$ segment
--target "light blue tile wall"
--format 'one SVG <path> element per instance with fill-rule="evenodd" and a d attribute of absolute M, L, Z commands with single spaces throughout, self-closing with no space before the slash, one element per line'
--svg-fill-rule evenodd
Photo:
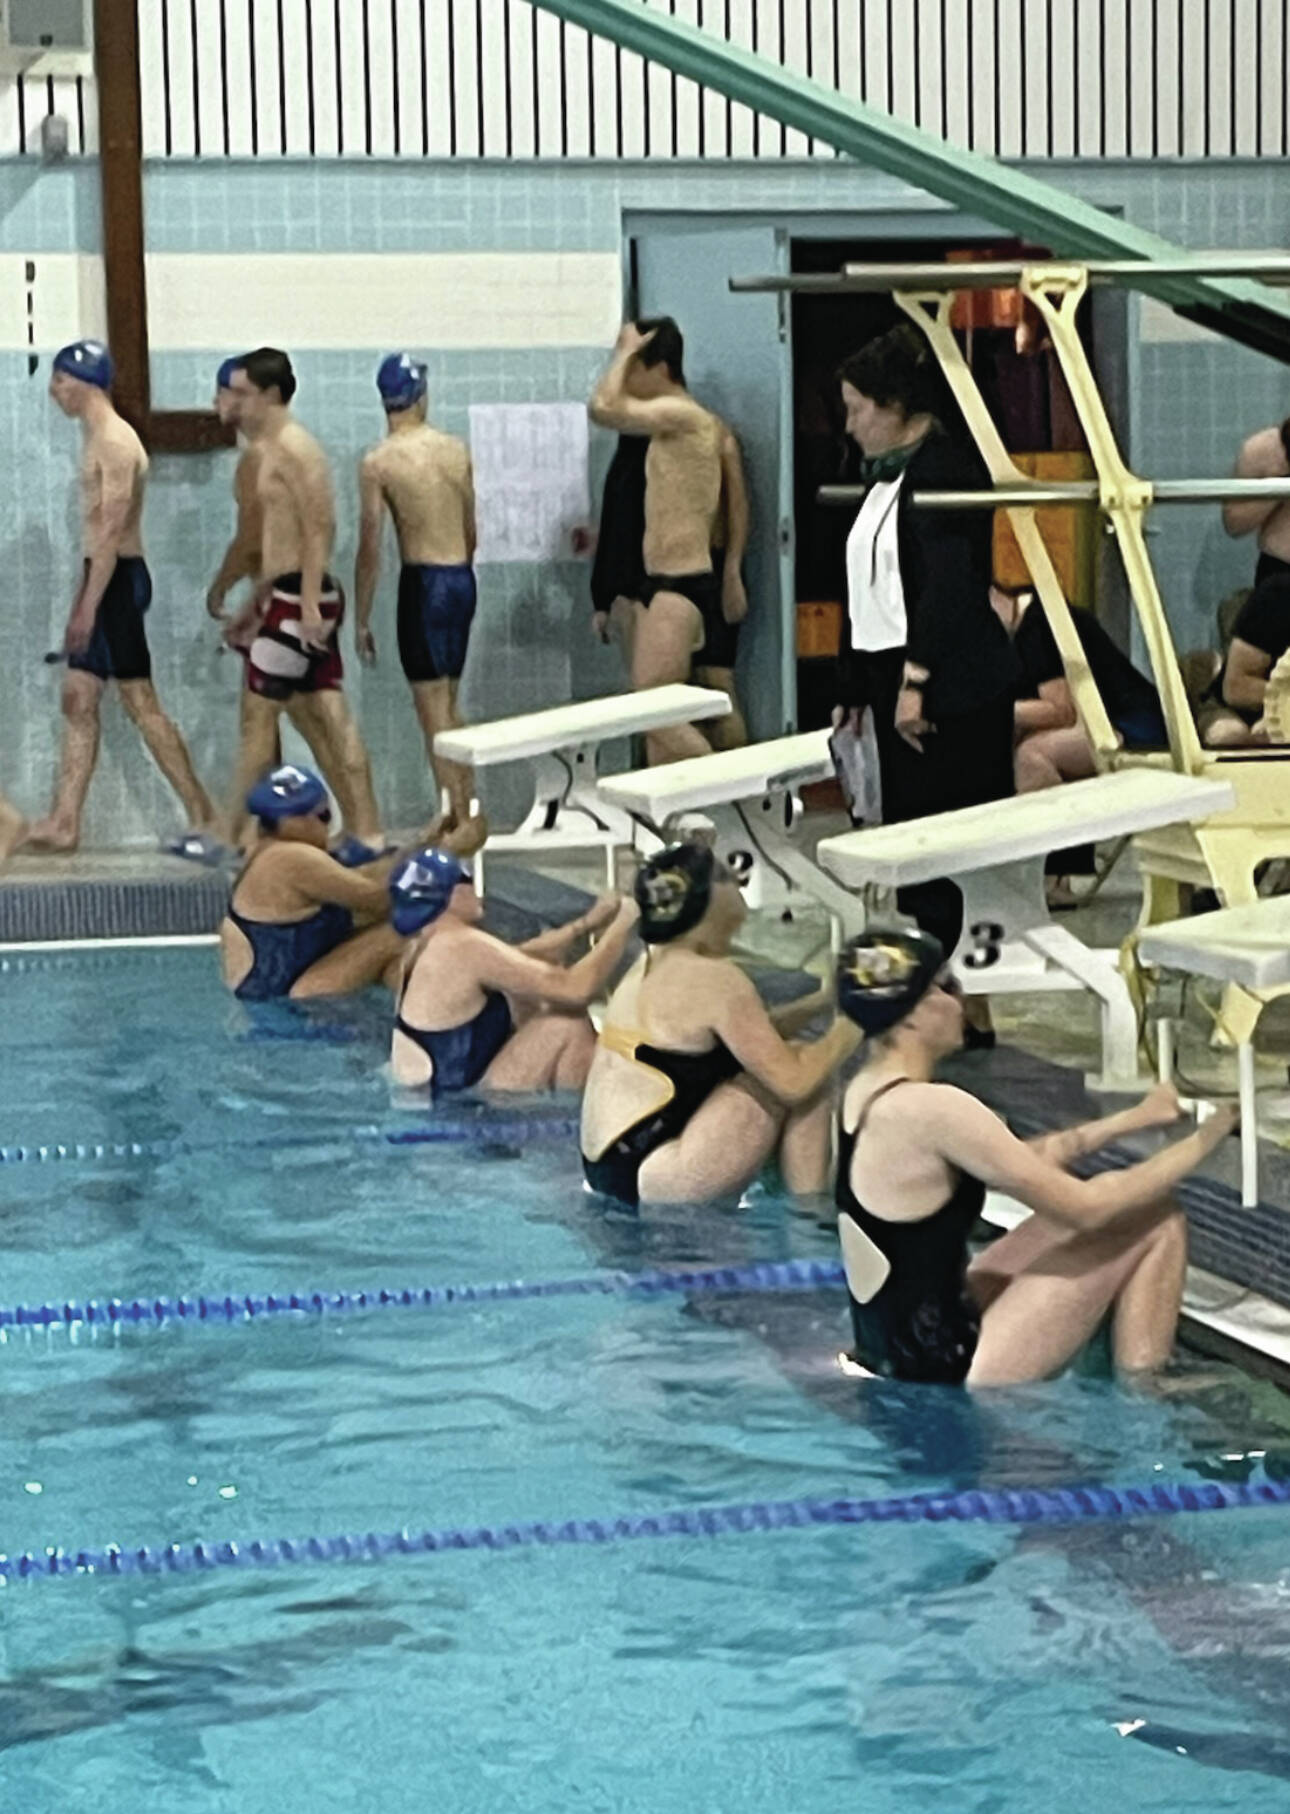
<path fill-rule="evenodd" d="M 589 250 L 618 248 L 623 212 L 688 210 L 773 217 L 800 232 L 877 212 L 915 210 L 931 223 L 945 210 L 888 178 L 840 161 L 797 165 L 406 163 L 211 162 L 153 165 L 146 176 L 149 243 L 156 250 Z M 57 680 L 38 660 L 61 627 L 75 570 L 74 431 L 49 411 L 42 374 L 29 380 L 24 355 L 8 354 L 0 367 L 4 401 L 0 446 L 10 478 L 0 510 L 0 553 L 17 602 L 8 617 L 11 658 L 0 665 L 0 779 L 28 808 L 42 804 L 54 773 Z M 217 656 L 201 601 L 230 525 L 231 454 L 157 460 L 147 526 L 158 591 L 151 630 L 159 686 L 209 777 L 226 774 L 234 741 L 237 677 L 231 658 Z M 481 573 L 481 611 L 464 692 L 469 711 L 482 717 L 610 689 L 620 678 L 614 657 L 588 639 L 585 568 L 573 562 L 548 569 L 488 568 Z M 1243 433 L 1290 410 L 1290 380 L 1284 368 L 1221 341 L 1139 347 L 1131 451 L 1142 471 L 1163 475 L 1226 471 Z M 1255 165 L 1030 165 L 1031 169 L 1162 234 L 1199 247 L 1290 245 L 1290 187 L 1284 162 Z M 583 399 L 603 356 L 595 348 L 536 353 L 460 352 L 433 356 L 431 381 L 439 420 L 461 433 L 469 402 Z M 301 356 L 300 413 L 334 457 L 340 493 L 339 573 L 352 574 L 355 459 L 381 426 L 372 406 L 370 355 L 339 351 Z M 410 821 L 428 804 L 428 783 L 393 645 L 391 563 L 378 608 L 379 668 L 354 676 L 353 687 L 391 821 Z M 1214 603 L 1250 570 L 1253 550 L 1227 541 L 1211 511 L 1171 511 L 1152 544 L 1179 644 L 1206 641 Z M 98 244 L 96 173 L 82 164 L 45 172 L 26 163 L 0 163 L 0 250 L 90 250 Z M 174 820 L 174 808 L 121 724 L 109 713 L 102 772 L 91 798 L 89 837 L 100 845 L 143 839 Z M 155 359 L 156 400 L 172 407 L 206 402 L 211 378 L 209 356 L 173 355 Z M 514 777 L 491 790 L 489 806 L 513 816 L 523 792 Z M 596 439 L 593 478 L 603 469 L 608 445 Z"/>

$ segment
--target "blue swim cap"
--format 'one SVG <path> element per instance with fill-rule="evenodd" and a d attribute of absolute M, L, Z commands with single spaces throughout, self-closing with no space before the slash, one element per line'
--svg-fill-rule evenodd
<path fill-rule="evenodd" d="M 114 376 L 114 364 L 107 347 L 102 341 L 87 339 L 64 346 L 53 358 L 53 371 L 67 375 L 106 391 L 111 387 Z"/>
<path fill-rule="evenodd" d="M 944 949 L 936 938 L 920 931 L 874 929 L 850 940 L 839 955 L 836 977 L 838 1007 L 868 1036 L 884 1033 L 911 1013 L 940 977 L 945 965 Z"/>
<path fill-rule="evenodd" d="M 388 355 L 379 366 L 376 383 L 386 411 L 399 411 L 411 408 L 426 394 L 428 366 L 406 353 Z"/>
<path fill-rule="evenodd" d="M 237 356 L 231 356 L 223 361 L 219 367 L 216 378 L 216 391 L 230 389 L 233 375 L 241 366 L 241 358 Z"/>
<path fill-rule="evenodd" d="M 327 789 L 318 775 L 309 770 L 290 765 L 283 765 L 264 776 L 251 789 L 246 798 L 247 811 L 260 820 L 275 823 L 288 818 L 310 816 L 329 804 Z"/>
<path fill-rule="evenodd" d="M 444 850 L 428 847 L 414 853 L 403 862 L 390 878 L 389 891 L 392 904 L 391 921 L 396 931 L 404 936 L 411 936 L 435 921 L 446 910 L 456 887 L 472 881 L 472 870 L 456 856 Z"/>

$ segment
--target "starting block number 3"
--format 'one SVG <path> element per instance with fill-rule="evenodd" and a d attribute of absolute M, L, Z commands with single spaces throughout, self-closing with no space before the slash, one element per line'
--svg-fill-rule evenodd
<path fill-rule="evenodd" d="M 1000 923 L 989 921 L 977 921 L 970 926 L 969 931 L 972 942 L 971 948 L 963 954 L 961 961 L 965 967 L 975 970 L 987 969 L 999 961 L 1006 930 Z"/>

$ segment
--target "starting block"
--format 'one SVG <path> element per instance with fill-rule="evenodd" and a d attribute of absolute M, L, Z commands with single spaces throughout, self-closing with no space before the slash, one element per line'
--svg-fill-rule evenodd
<path fill-rule="evenodd" d="M 829 730 L 818 730 L 607 778 L 598 783 L 599 797 L 637 817 L 666 838 L 679 834 L 684 815 L 701 815 L 716 828 L 716 852 L 738 876 L 750 908 L 788 913 L 808 899 L 826 906 L 845 935 L 863 929 L 863 904 L 819 868 L 793 836 L 801 813 L 799 787 L 834 776 Z"/>
<path fill-rule="evenodd" d="M 1145 963 L 1204 977 L 1252 995 L 1290 985 L 1290 897 L 1276 897 L 1145 928 L 1139 936 L 1138 954 Z M 1254 1047 L 1251 1026 L 1247 1037 L 1237 1039 L 1239 1094 L 1241 1111 L 1242 1203 L 1251 1207 L 1259 1201 Z M 1173 1022 L 1161 1020 L 1160 1065 L 1162 1079 L 1169 1080 L 1173 1069 Z"/>
<path fill-rule="evenodd" d="M 604 799 L 597 789 L 598 747 L 608 740 L 722 716 L 732 709 L 727 695 L 719 690 L 676 684 L 624 694 L 603 697 L 438 733 L 434 746 L 436 756 L 476 769 L 524 760 L 532 762 L 534 800 L 520 826 L 513 832 L 490 835 L 475 864 L 482 889 L 484 853 L 517 852 L 533 856 L 578 849 L 601 849 L 605 856 L 607 887 L 614 884 L 614 850 L 633 841 L 633 824 L 627 814 Z"/>
<path fill-rule="evenodd" d="M 1086 989 L 1099 998 L 1103 1073 L 1088 1080 L 1091 1088 L 1131 1090 L 1139 1083 L 1137 1014 L 1115 949 L 1092 949 L 1050 917 L 1044 895 L 1044 860 L 1050 852 L 1073 843 L 1112 839 L 1170 824 L 1203 820 L 1232 806 L 1233 790 L 1225 783 L 1146 767 L 902 823 L 857 831 L 820 842 L 818 862 L 851 889 L 885 890 L 940 879 L 952 880 L 964 896 L 964 929 L 952 962 L 968 994 Z"/>

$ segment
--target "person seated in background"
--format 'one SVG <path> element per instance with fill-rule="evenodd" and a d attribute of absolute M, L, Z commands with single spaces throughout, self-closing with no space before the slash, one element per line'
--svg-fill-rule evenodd
<path fill-rule="evenodd" d="M 764 1006 L 753 983 L 730 957 L 731 942 L 747 914 L 736 879 L 704 844 L 684 843 L 657 852 L 639 871 L 635 889 L 646 952 L 610 998 L 584 1095 L 580 1138 L 586 1180 L 592 1190 L 624 1204 L 670 1202 L 703 1203 L 738 1197 L 776 1153 L 785 1185 L 795 1195 L 811 1195 L 827 1187 L 834 1073 L 859 1043 L 854 1029 L 840 1018 L 814 1043 L 787 1042 L 783 1034 L 804 1025 L 830 1004 L 825 989 L 772 1012 Z"/>
<path fill-rule="evenodd" d="M 1254 500 L 1232 500 L 1222 506 L 1223 525 L 1229 537 L 1240 538 L 1257 531 L 1259 553 L 1254 576 L 1256 584 L 1276 575 L 1290 575 L 1290 499 L 1276 499 L 1265 502 Z M 1237 459 L 1234 476 L 1241 478 L 1290 478 L 1290 416 L 1280 424 L 1257 431 L 1244 442 Z"/>
<path fill-rule="evenodd" d="M 393 859 L 356 868 L 345 868 L 327 849 L 331 813 L 326 786 L 314 772 L 287 764 L 274 770 L 250 788 L 245 805 L 259 828 L 260 840 L 233 885 L 228 911 L 219 931 L 224 980 L 239 999 L 252 1001 L 348 994 L 383 980 L 395 986 L 403 939 L 388 922 L 387 878 Z"/>
<path fill-rule="evenodd" d="M 468 865 L 446 848 L 426 848 L 405 859 L 391 876 L 388 890 L 395 935 L 418 941 L 405 966 L 392 1045 L 392 1067 L 396 1082 L 414 1087 L 429 1083 L 435 1094 L 481 1087 L 501 1091 L 579 1090 L 585 1081 L 596 1038 L 586 1007 L 602 992 L 620 962 L 636 919 L 636 907 L 611 894 L 600 898 L 588 912 L 515 947 L 482 930 L 483 910 Z M 567 967 L 564 960 L 580 938 L 600 932 L 599 943 Z"/>
<path fill-rule="evenodd" d="M 1290 572 L 1273 572 L 1255 587 L 1237 615 L 1223 670 L 1202 703 L 1196 719 L 1203 742 L 1211 748 L 1239 748 L 1267 743 L 1269 739 L 1264 714 L 1269 676 L 1290 646 Z"/>
<path fill-rule="evenodd" d="M 1224 1106 L 1188 1135 L 1140 1162 L 1079 1179 L 1067 1168 L 1131 1132 L 1173 1125 L 1182 1115 L 1175 1090 L 1161 1085 L 1136 1106 L 1088 1124 L 1023 1142 L 985 1105 L 956 1085 L 934 1081 L 935 1067 L 963 1044 L 962 998 L 939 943 L 927 934 L 873 931 L 850 942 L 838 962 L 838 1005 L 865 1035 L 868 1061 L 848 1085 L 842 1104 L 837 1202 L 859 1371 L 913 1382 L 986 1386 L 1048 1379 L 1071 1363 L 1110 1312 L 1114 1364 L 1129 1373 L 1159 1369 L 1170 1357 L 1181 1302 L 1187 1249 L 1185 1221 L 1170 1193 L 1218 1147 L 1236 1123 L 1236 1110 Z M 1025 1204 L 1034 1214 L 971 1260 L 968 1246 L 989 1188 Z"/>
<path fill-rule="evenodd" d="M 1096 774 L 1093 749 L 1078 718 L 1060 654 L 1041 602 L 1031 590 L 992 585 L 990 599 L 1012 640 L 1019 670 L 1018 695 L 1014 708 L 1014 773 L 1017 793 L 1036 791 Z M 1165 749 L 1169 742 L 1158 694 L 1088 610 L 1076 609 L 1071 613 L 1092 677 L 1123 748 L 1131 749 Z"/>

